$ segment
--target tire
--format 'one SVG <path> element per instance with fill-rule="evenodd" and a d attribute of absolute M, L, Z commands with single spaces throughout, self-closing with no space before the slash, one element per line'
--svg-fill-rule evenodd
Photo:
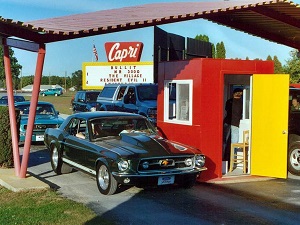
<path fill-rule="evenodd" d="M 288 156 L 288 171 L 294 175 L 300 176 L 300 143 L 294 143 L 289 147 Z"/>
<path fill-rule="evenodd" d="M 57 92 L 56 94 L 55 92 L 55 96 L 58 96 Z"/>
<path fill-rule="evenodd" d="M 61 155 L 58 149 L 55 145 L 52 145 L 51 148 L 51 166 L 54 172 L 59 175 L 62 174 L 62 162 Z"/>
<path fill-rule="evenodd" d="M 46 96 L 43 92 L 42 96 Z"/>
<path fill-rule="evenodd" d="M 96 180 L 98 188 L 100 192 L 101 193 L 105 195 L 112 195 L 116 192 L 118 185 L 117 181 L 115 179 L 112 175 L 110 171 L 106 165 L 102 163 L 98 163 L 97 167 L 96 176 Z"/>

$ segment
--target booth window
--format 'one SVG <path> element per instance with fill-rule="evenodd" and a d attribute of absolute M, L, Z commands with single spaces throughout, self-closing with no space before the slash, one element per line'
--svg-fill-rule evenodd
<path fill-rule="evenodd" d="M 164 113 L 164 121 L 167 122 L 174 123 L 192 125 L 192 90 L 193 80 L 174 80 L 172 81 L 165 81 L 164 84 L 164 103 L 165 108 Z"/>

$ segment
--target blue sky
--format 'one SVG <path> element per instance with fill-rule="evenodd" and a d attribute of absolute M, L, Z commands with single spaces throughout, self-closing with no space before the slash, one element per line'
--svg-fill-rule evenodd
<path fill-rule="evenodd" d="M 74 71 L 80 70 L 82 66 L 82 62 L 89 62 L 93 60 L 92 46 L 95 44 L 99 57 L 99 61 L 107 62 L 104 46 L 105 42 L 114 41 L 138 41 L 144 43 L 144 49 L 142 54 L 141 61 L 152 61 L 153 47 L 153 28 L 144 28 L 134 30 L 102 35 L 61 42 L 46 44 L 46 55 L 43 73 L 45 75 L 71 76 Z M 223 41 L 226 46 L 226 58 L 240 58 L 244 59 L 248 56 L 251 59 L 257 58 L 266 59 L 268 55 L 272 56 L 276 55 L 283 64 L 290 58 L 289 54 L 292 48 L 281 45 L 218 25 L 202 19 L 201 19 L 158 26 L 167 32 L 193 38 L 200 33 L 209 36 L 210 42 L 215 43 Z M 22 21 L 28 21 L 56 17 L 74 14 L 83 13 L 143 4 L 163 2 L 197 2 L 201 0 L 148 0 L 127 0 L 123 1 L 119 0 L 111 0 L 107 1 L 101 0 L 53 0 L 49 1 L 39 0 L 0 0 L 0 16 L 4 18 Z M 34 74 L 37 54 L 25 51 L 14 49 L 15 55 L 20 63 L 23 67 L 22 74 L 26 76 Z M 294 3 L 300 4 L 300 0 L 295 0 Z M 217 1 L 219 0 L 203 0 L 201 1 Z"/>

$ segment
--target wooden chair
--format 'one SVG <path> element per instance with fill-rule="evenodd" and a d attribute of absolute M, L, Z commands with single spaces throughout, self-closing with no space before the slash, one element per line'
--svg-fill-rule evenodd
<path fill-rule="evenodd" d="M 246 173 L 248 166 L 248 159 L 247 161 L 248 156 L 249 138 L 249 130 L 245 130 L 244 132 L 243 130 L 243 142 L 241 143 L 233 143 L 231 144 L 230 161 L 230 167 L 229 172 L 232 172 L 235 164 L 243 164 L 243 173 Z M 243 155 L 238 154 L 240 151 L 238 150 L 242 150 L 242 154 Z M 236 151 L 234 150 L 237 149 Z"/>

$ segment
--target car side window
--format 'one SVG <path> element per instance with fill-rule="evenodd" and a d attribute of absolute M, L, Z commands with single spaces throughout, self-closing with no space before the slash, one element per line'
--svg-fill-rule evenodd
<path fill-rule="evenodd" d="M 83 139 L 84 138 L 87 132 L 86 131 L 86 121 L 84 120 L 82 120 L 75 118 L 71 120 L 69 124 L 66 128 L 65 131 L 71 135 L 76 136 L 77 136 L 77 134 L 81 133 L 83 135 Z"/>

